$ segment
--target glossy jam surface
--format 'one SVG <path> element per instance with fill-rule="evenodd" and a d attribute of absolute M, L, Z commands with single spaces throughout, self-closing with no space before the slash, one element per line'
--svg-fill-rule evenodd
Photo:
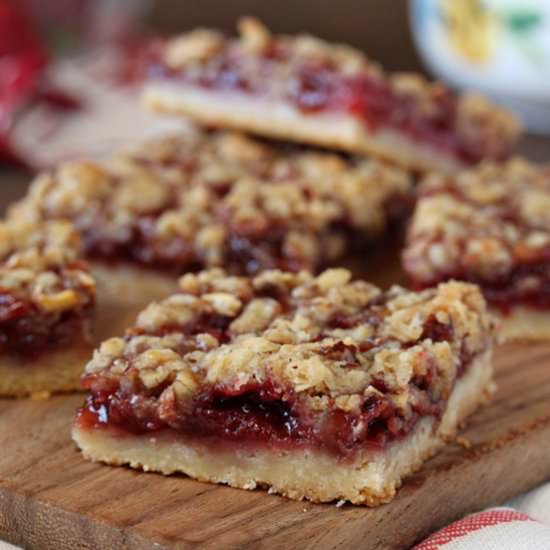
<path fill-rule="evenodd" d="M 412 381 L 411 390 L 416 396 L 411 416 L 405 418 L 388 397 L 380 393 L 366 399 L 359 413 L 332 409 L 322 412 L 307 410 L 300 402 L 299 396 L 290 390 L 276 387 L 269 381 L 237 387 L 222 385 L 207 387 L 195 395 L 190 403 L 182 404 L 174 400 L 166 402 L 160 398 L 163 387 L 149 391 L 140 384 L 136 375 L 133 385 L 122 388 L 115 381 L 88 376 L 84 378 L 84 387 L 94 390 L 78 414 L 77 424 L 82 428 L 89 429 L 105 427 L 114 428 L 121 434 L 128 433 L 136 435 L 168 430 L 173 433 L 204 440 L 259 445 L 281 448 L 314 447 L 337 456 L 351 456 L 360 449 L 370 448 L 379 449 L 411 432 L 420 417 L 429 416 L 440 417 L 445 402 L 432 395 L 429 388 L 434 372 L 428 368 L 427 374 Z M 387 389 L 374 382 L 375 387 L 382 392 Z M 356 366 L 350 361 L 349 368 Z"/>

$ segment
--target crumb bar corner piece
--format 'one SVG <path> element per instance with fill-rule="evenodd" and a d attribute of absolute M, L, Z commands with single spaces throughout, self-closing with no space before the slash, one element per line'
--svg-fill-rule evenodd
<path fill-rule="evenodd" d="M 536 165 L 519 156 L 504 163 L 485 162 L 475 169 L 465 171 L 453 177 L 437 175 L 428 176 L 419 187 L 419 199 L 408 230 L 407 243 L 403 256 L 403 267 L 415 288 L 425 288 L 450 279 L 464 280 L 479 285 L 490 307 L 500 322 L 500 336 L 505 340 L 549 340 L 550 330 L 550 169 Z"/>
<path fill-rule="evenodd" d="M 91 335 L 95 295 L 95 281 L 90 275 L 87 264 L 82 260 L 79 234 L 69 222 L 55 221 L 40 223 L 22 217 L 0 224 L 0 396 L 23 396 L 79 389 L 81 373 L 93 350 L 94 344 Z"/>
<path fill-rule="evenodd" d="M 364 154 L 379 156 L 413 169 L 452 172 L 486 158 L 501 159 L 509 154 L 520 133 L 520 125 L 513 115 L 477 94 L 456 95 L 441 83 L 428 81 L 419 74 L 388 74 L 358 51 L 348 46 L 329 43 L 308 35 L 274 36 L 257 20 L 246 18 L 239 23 L 239 38 L 228 37 L 217 31 L 198 29 L 168 41 L 152 63 L 151 78 L 145 89 L 144 102 L 153 109 L 173 114 L 182 114 L 203 124 L 255 133 L 263 136 Z"/>
<path fill-rule="evenodd" d="M 445 440 L 454 436 L 460 424 L 490 396 L 493 387 L 491 361 L 493 325 L 477 286 L 453 281 L 418 293 L 395 287 L 384 292 L 364 281 L 351 281 L 347 269 L 330 269 L 315 277 L 305 272 L 267 271 L 253 278 L 230 276 L 217 269 L 181 277 L 178 293 L 145 309 L 124 337 L 105 340 L 88 365 L 82 381 L 90 393 L 73 424 L 72 437 L 87 459 L 169 474 L 180 471 L 196 479 L 247 489 L 262 487 L 291 498 L 322 502 L 338 500 L 373 506 L 392 500 L 403 479 L 443 446 Z"/>

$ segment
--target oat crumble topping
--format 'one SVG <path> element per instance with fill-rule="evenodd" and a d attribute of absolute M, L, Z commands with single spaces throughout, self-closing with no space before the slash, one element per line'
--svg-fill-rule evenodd
<path fill-rule="evenodd" d="M 52 172 L 41 174 L 33 184 L 27 197 L 11 211 L 12 215 L 34 219 L 71 219 L 82 234 L 87 254 L 105 257 L 122 257 L 142 263 L 179 270 L 200 267 L 223 266 L 237 272 L 255 272 L 266 268 L 315 269 L 340 257 L 349 246 L 352 235 L 365 242 L 384 231 L 395 206 L 406 203 L 411 189 L 411 178 L 406 172 L 377 160 L 346 160 L 334 154 L 282 149 L 233 133 L 196 131 L 192 134 L 155 141 L 116 156 L 104 166 L 82 161 L 65 163 Z"/>
<path fill-rule="evenodd" d="M 86 307 L 94 301 L 95 284 L 85 264 L 80 261 L 80 237 L 69 222 L 50 222 L 38 225 L 31 223 L 1 222 L 0 227 L 0 293 L 12 295 L 33 303 L 39 310 L 50 313 Z"/>
<path fill-rule="evenodd" d="M 187 274 L 180 279 L 178 293 L 145 309 L 124 337 L 109 339 L 96 351 L 84 374 L 84 383 L 92 392 L 91 400 L 107 392 L 116 403 L 132 403 L 133 418 L 154 418 L 154 422 L 178 427 L 178 414 L 190 410 L 195 401 L 209 389 L 233 396 L 245 393 L 251 388 L 278 388 L 284 401 L 299 403 L 302 409 L 315 415 L 338 411 L 356 415 L 381 402 L 404 422 L 418 414 L 432 414 L 448 397 L 456 380 L 474 357 L 490 348 L 492 341 L 492 323 L 479 290 L 471 284 L 452 282 L 417 293 L 394 287 L 385 292 L 363 281 L 350 281 L 352 275 L 345 269 L 329 269 L 316 278 L 306 272 L 292 273 L 267 271 L 253 278 L 230 276 L 219 268 L 195 274 Z"/>
<path fill-rule="evenodd" d="M 54 221 L 41 223 L 18 219 L 0 223 L 0 352 L 13 352 L 23 354 L 39 352 L 45 347 L 82 338 L 89 339 L 91 310 L 95 300 L 95 283 L 86 265 L 81 259 L 80 237 L 70 222 Z"/>
<path fill-rule="evenodd" d="M 239 38 L 230 38 L 214 30 L 198 29 L 170 40 L 163 52 L 163 62 L 172 76 L 184 77 L 185 81 L 208 88 L 218 86 L 246 93 L 262 93 L 277 98 L 294 98 L 304 92 L 308 101 L 300 107 L 314 111 L 326 105 L 317 103 L 324 94 L 331 91 L 330 82 L 339 77 L 350 84 L 350 90 L 361 91 L 361 85 L 353 79 L 364 78 L 375 98 L 373 112 L 385 110 L 390 96 L 407 108 L 396 116 L 398 120 L 409 116 L 411 107 L 425 121 L 435 124 L 430 133 L 435 140 L 438 125 L 451 124 L 454 132 L 466 146 L 466 155 L 499 158 L 507 153 L 511 143 L 515 142 L 520 130 L 519 122 L 509 113 L 493 104 L 478 94 L 468 93 L 456 98 L 441 82 L 431 82 L 417 74 L 404 73 L 386 74 L 378 64 L 369 59 L 359 50 L 343 44 L 333 44 L 306 34 L 292 36 L 272 35 L 264 25 L 254 18 L 243 18 L 239 24 Z M 326 86 L 320 85 L 325 71 L 330 71 Z M 390 125 L 400 122 L 389 117 Z M 410 120 L 403 128 L 411 128 Z"/>
<path fill-rule="evenodd" d="M 429 176 L 420 187 L 419 198 L 408 235 L 408 244 L 403 257 L 404 268 L 418 286 L 426 286 L 451 277 L 477 282 L 484 286 L 489 299 L 500 300 L 499 292 L 503 293 L 502 300 L 522 296 L 526 299 L 537 293 L 541 294 L 541 286 L 546 284 L 545 266 L 550 259 L 550 169 L 536 166 L 519 157 L 502 164 L 484 163 L 476 169 L 464 172 L 453 178 L 436 175 Z"/>

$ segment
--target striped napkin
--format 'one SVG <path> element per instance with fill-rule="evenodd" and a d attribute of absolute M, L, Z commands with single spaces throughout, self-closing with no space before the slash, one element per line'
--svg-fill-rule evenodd
<path fill-rule="evenodd" d="M 508 507 L 493 508 L 473 514 L 451 524 L 435 533 L 419 544 L 415 546 L 413 550 L 550 550 L 550 482 L 510 502 Z"/>

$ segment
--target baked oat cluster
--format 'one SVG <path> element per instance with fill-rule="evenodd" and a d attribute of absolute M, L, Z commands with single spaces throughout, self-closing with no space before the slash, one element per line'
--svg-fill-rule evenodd
<path fill-rule="evenodd" d="M 84 308 L 93 303 L 95 294 L 95 282 L 89 274 L 87 267 L 81 260 L 80 239 L 78 234 L 69 222 L 56 221 L 40 224 L 25 221 L 23 222 L 0 223 L 0 293 L 4 296 L 10 295 L 19 300 L 29 302 L 40 311 L 51 313 L 59 313 L 67 310 Z"/>
<path fill-rule="evenodd" d="M 409 232 L 407 248 L 404 253 L 404 267 L 418 287 L 428 286 L 451 277 L 474 281 L 488 287 L 489 299 L 496 298 L 499 287 L 506 287 L 508 299 L 511 291 L 518 295 L 538 290 L 546 278 L 545 269 L 530 269 L 548 261 L 550 250 L 550 170 L 532 165 L 524 159 L 515 158 L 503 164 L 485 163 L 474 169 L 460 174 L 453 178 L 436 175 L 429 176 L 421 186 L 417 205 Z"/>
<path fill-rule="evenodd" d="M 520 125 L 511 114 L 493 105 L 481 95 L 472 93 L 455 98 L 448 88 L 439 82 L 432 82 L 415 73 L 385 73 L 380 65 L 367 58 L 362 52 L 346 45 L 330 43 L 309 35 L 285 36 L 273 36 L 265 26 L 254 18 L 243 18 L 239 23 L 240 38 L 229 38 L 215 30 L 199 29 L 171 40 L 164 51 L 162 61 L 170 72 L 175 74 L 184 71 L 186 81 L 207 87 L 235 88 L 248 93 L 259 93 L 278 98 L 283 96 L 296 101 L 304 111 L 338 107 L 325 97 L 332 93 L 331 80 L 338 78 L 345 81 L 351 91 L 359 94 L 363 85 L 367 85 L 370 93 L 378 102 L 373 110 L 381 114 L 394 103 L 400 110 L 392 124 L 408 118 L 412 109 L 423 119 L 434 123 L 434 135 L 436 125 L 452 125 L 459 141 L 468 144 L 468 155 L 480 154 L 490 157 L 499 158 L 506 154 L 519 133 Z M 359 75 L 365 82 L 353 82 Z M 339 100 L 343 102 L 350 99 L 343 96 Z M 368 97 L 365 107 L 369 110 Z M 326 79 L 326 86 L 320 85 Z"/>
<path fill-rule="evenodd" d="M 12 209 L 12 215 L 38 219 L 71 219 L 82 234 L 88 256 L 125 258 L 142 263 L 182 270 L 186 268 L 222 266 L 238 272 L 255 272 L 265 268 L 314 269 L 341 256 L 349 245 L 351 234 L 364 242 L 382 232 L 393 213 L 408 202 L 412 179 L 406 172 L 377 160 L 346 160 L 334 154 L 309 152 L 272 147 L 239 134 L 220 132 L 215 134 L 198 130 L 191 134 L 158 140 L 114 157 L 104 166 L 81 161 L 65 163 L 52 172 L 38 176 L 25 200 Z"/>
<path fill-rule="evenodd" d="M 315 277 L 305 272 L 296 273 L 267 271 L 253 278 L 228 276 L 220 268 L 195 274 L 187 274 L 179 280 L 179 293 L 146 308 L 124 338 L 112 338 L 103 343 L 86 368 L 83 384 L 92 391 L 92 400 L 107 395 L 110 422 L 142 422 L 142 431 L 163 425 L 182 430 L 182 418 L 206 392 L 237 396 L 253 391 L 268 400 L 282 400 L 301 410 L 301 422 L 324 422 L 335 410 L 360 418 L 366 412 L 382 419 L 395 418 L 384 434 L 408 430 L 418 415 L 440 413 L 457 379 L 467 369 L 472 359 L 491 346 L 492 326 L 480 291 L 474 285 L 452 282 L 416 294 L 396 286 L 385 292 L 363 281 L 350 282 L 351 273 L 344 269 L 330 269 Z M 350 445 L 369 431 L 369 423 L 355 425 L 348 435 Z"/>
<path fill-rule="evenodd" d="M 46 348 L 62 343 L 75 342 L 89 338 L 91 312 L 95 299 L 95 283 L 81 257 L 80 237 L 70 222 L 58 221 L 35 223 L 26 219 L 0 223 L 0 352 L 9 352 L 26 355 L 42 351 Z"/>
<path fill-rule="evenodd" d="M 227 50 L 248 65 L 247 73 L 261 85 L 261 73 L 254 70 L 252 56 L 265 56 L 269 59 L 270 54 L 276 60 L 284 55 L 284 59 L 291 65 L 298 65 L 308 61 L 330 62 L 338 66 L 344 74 L 352 75 L 359 71 L 368 71 L 377 76 L 383 75 L 379 65 L 371 61 L 360 51 L 343 44 L 331 44 L 320 39 L 309 35 L 288 36 L 273 36 L 267 28 L 258 20 L 246 17 L 241 19 L 238 26 L 240 35 L 237 39 L 229 38 L 219 31 L 200 28 L 171 40 L 164 52 L 164 61 L 171 69 L 191 68 L 207 61 L 214 59 Z M 251 57 L 247 59 L 239 58 L 247 55 Z"/>

